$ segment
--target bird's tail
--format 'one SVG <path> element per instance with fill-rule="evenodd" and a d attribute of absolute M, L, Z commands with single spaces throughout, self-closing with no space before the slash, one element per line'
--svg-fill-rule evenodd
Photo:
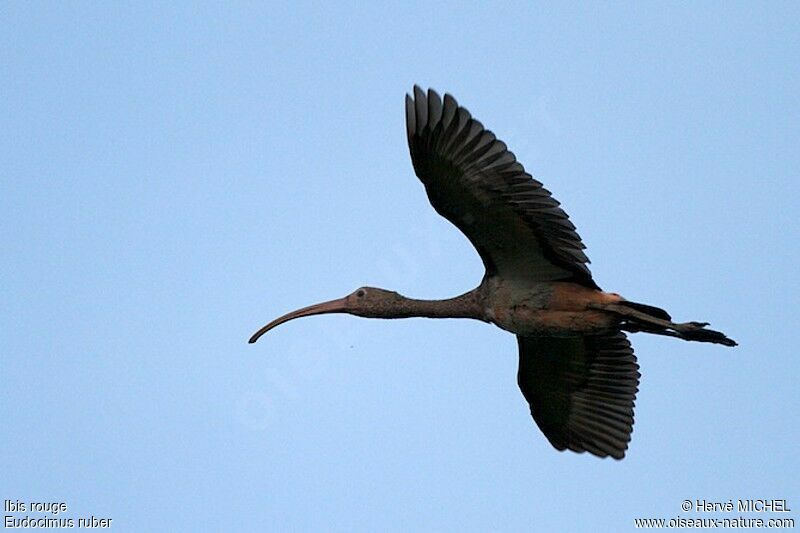
<path fill-rule="evenodd" d="M 624 300 L 617 303 L 620 304 L 619 305 L 630 308 L 660 319 L 671 321 L 672 317 L 663 309 L 645 304 Z"/>
<path fill-rule="evenodd" d="M 626 301 L 622 301 L 612 304 L 601 304 L 594 306 L 618 315 L 621 319 L 620 328 L 629 332 L 644 332 L 681 338 L 688 341 L 708 342 L 732 346 L 738 345 L 735 341 L 727 337 L 724 333 L 706 328 L 709 324 L 705 322 L 674 323 L 668 313 L 662 309 L 644 304 Z"/>

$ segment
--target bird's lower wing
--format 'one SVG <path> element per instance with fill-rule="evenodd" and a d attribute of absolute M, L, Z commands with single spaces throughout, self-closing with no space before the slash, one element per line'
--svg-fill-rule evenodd
<path fill-rule="evenodd" d="M 557 450 L 587 451 L 599 457 L 623 458 L 632 434 L 634 403 L 640 375 L 635 355 L 624 333 L 618 332 L 610 334 L 563 338 L 518 336 L 520 353 L 518 382 L 522 392 L 529 404 L 534 421 Z"/>

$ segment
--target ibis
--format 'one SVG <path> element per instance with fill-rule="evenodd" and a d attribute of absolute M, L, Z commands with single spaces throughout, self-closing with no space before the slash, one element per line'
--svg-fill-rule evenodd
<path fill-rule="evenodd" d="M 405 100 L 407 135 L 412 164 L 434 209 L 458 228 L 474 246 L 486 270 L 478 287 L 464 294 L 445 300 L 415 300 L 386 289 L 362 287 L 345 297 L 298 309 L 269 322 L 249 339 L 252 344 L 274 327 L 297 318 L 328 313 L 343 313 L 370 318 L 468 318 L 493 324 L 517 336 L 519 351 L 518 383 L 535 422 L 554 448 L 622 460 L 630 442 L 634 418 L 634 405 L 640 377 L 639 367 L 626 333 L 643 332 L 736 347 L 736 342 L 702 322 L 675 323 L 664 309 L 624 299 L 620 294 L 602 291 L 591 275 L 581 239 L 560 204 L 542 184 L 525 171 L 512 152 L 449 94 L 442 98 L 433 90 L 424 91 L 416 85 Z"/>

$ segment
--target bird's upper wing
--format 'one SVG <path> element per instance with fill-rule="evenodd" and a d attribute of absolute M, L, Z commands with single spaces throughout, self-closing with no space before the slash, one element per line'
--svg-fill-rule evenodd
<path fill-rule="evenodd" d="M 623 458 L 632 432 L 634 403 L 640 375 L 635 355 L 625 335 L 621 331 L 611 334 L 566 338 L 518 336 L 520 352 L 518 383 L 530 407 L 533 418 L 553 446 L 559 450 L 569 449 L 578 452 L 586 451 L 601 457 Z"/>
<path fill-rule="evenodd" d="M 592 288 L 597 288 L 586 265 L 589 261 L 583 252 L 584 246 L 572 223 L 548 190 L 527 173 L 511 151 L 451 96 L 446 93 L 443 102 L 435 91 L 424 92 L 415 85 L 413 97 L 406 95 L 407 134 L 414 170 L 425 186 L 431 203 L 437 212 L 458 227 L 474 245 L 482 259 L 489 275 L 537 281 L 573 281 Z"/>

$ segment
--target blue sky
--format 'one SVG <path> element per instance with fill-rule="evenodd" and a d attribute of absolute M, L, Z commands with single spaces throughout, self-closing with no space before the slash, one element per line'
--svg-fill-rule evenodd
<path fill-rule="evenodd" d="M 71 517 L 111 517 L 116 531 L 171 530 L 622 531 L 638 517 L 703 517 L 679 508 L 683 499 L 783 498 L 800 508 L 798 437 L 798 174 L 800 170 L 800 11 L 795 3 L 749 3 L 484 4 L 444 3 L 336 4 L 39 3 L 4 2 L 0 8 L 0 244 L 0 362 L 3 472 L 0 499 L 67 502 Z M 482 323 L 454 320 L 381 321 L 329 315 L 285 324 L 251 347 L 245 340 L 264 322 L 296 307 L 344 295 L 360 285 L 382 286 L 418 298 L 444 298 L 472 289 L 482 277 L 481 262 L 462 234 L 434 212 L 411 168 L 405 140 L 403 98 L 415 83 L 451 93 L 501 138 L 562 203 L 587 245 L 593 274 L 602 288 L 667 309 L 679 320 L 707 320 L 741 343 L 736 349 L 638 334 L 631 338 L 643 371 L 632 444 L 624 462 L 554 451 L 535 427 L 516 384 L 516 342 L 512 335 Z"/>

